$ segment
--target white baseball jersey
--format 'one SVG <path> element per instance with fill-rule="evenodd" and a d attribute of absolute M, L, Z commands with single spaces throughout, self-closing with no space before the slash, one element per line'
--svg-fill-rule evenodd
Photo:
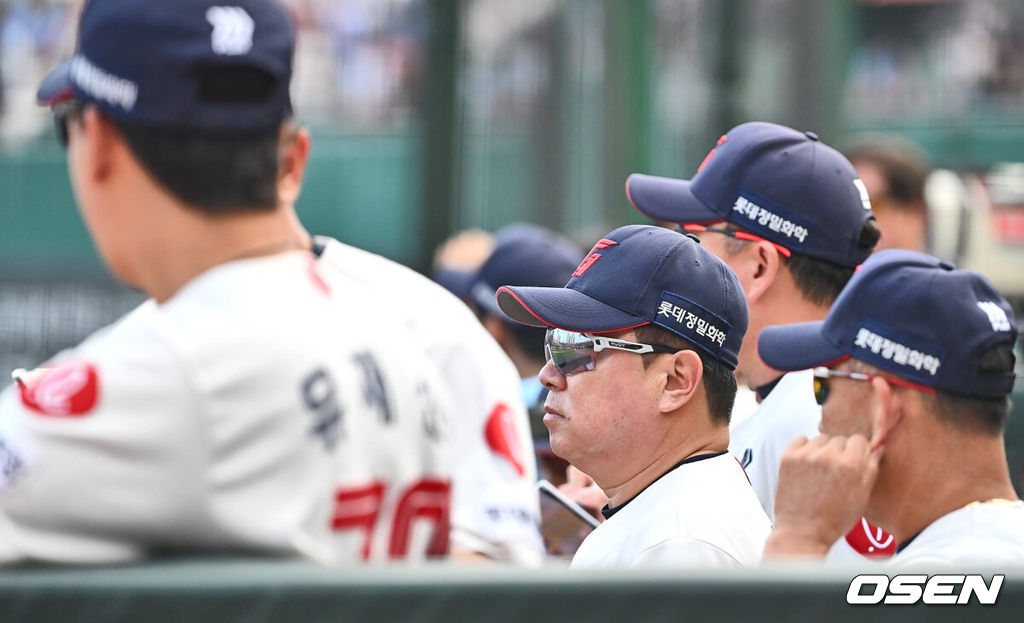
<path fill-rule="evenodd" d="M 813 370 L 785 373 L 754 413 L 731 428 L 729 449 L 745 469 L 764 511 L 770 520 L 774 521 L 774 503 L 782 455 L 795 438 L 801 435 L 812 438 L 818 435 L 822 408 L 816 403 L 813 393 Z M 865 556 L 882 558 L 890 556 L 895 548 L 892 536 L 862 520 L 830 548 L 829 558 L 834 560 L 863 561 Z"/>
<path fill-rule="evenodd" d="M 226 550 L 304 556 L 327 564 L 442 554 L 448 546 L 451 466 L 450 404 L 446 389 L 428 361 L 403 346 L 404 328 L 369 322 L 347 310 L 347 293 L 330 289 L 317 274 L 317 263 L 308 251 L 226 262 L 199 275 L 163 304 L 148 302 L 45 365 L 50 370 L 0 395 L 0 561 L 38 560 L 81 563 L 126 561 L 162 550 Z"/>
<path fill-rule="evenodd" d="M 620 507 L 585 539 L 572 560 L 572 568 L 699 566 L 706 567 L 752 566 L 759 563 L 770 528 L 770 524 L 741 468 L 731 455 L 724 453 L 690 460 L 679 465 Z"/>
<path fill-rule="evenodd" d="M 433 281 L 400 264 L 329 238 L 317 237 L 316 242 L 327 279 L 339 289 L 352 293 L 350 303 L 358 314 L 384 318 L 409 328 L 421 350 L 437 365 L 452 394 L 456 413 L 455 435 L 456 455 L 452 514 L 452 548 L 483 553 L 493 558 L 537 565 L 545 555 L 539 531 L 539 502 L 536 486 L 536 469 L 526 408 L 522 399 L 521 381 L 513 364 L 464 303 Z"/>
<path fill-rule="evenodd" d="M 812 384 L 814 372 L 807 370 L 785 374 L 751 416 L 731 427 L 729 451 L 743 466 L 767 516 L 772 520 L 774 516 L 774 500 L 777 487 L 781 455 L 797 436 L 804 435 L 810 438 L 818 435 L 822 409 L 814 400 Z"/>
<path fill-rule="evenodd" d="M 943 565 L 1020 566 L 1024 560 L 1024 502 L 1018 500 L 1013 502 L 999 501 L 972 504 L 942 516 L 928 526 L 901 549 L 890 561 L 891 565 L 908 566 Z"/>

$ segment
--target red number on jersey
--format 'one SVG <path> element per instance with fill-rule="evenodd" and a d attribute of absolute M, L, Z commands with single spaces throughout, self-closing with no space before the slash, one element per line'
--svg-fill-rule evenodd
<path fill-rule="evenodd" d="M 364 487 L 338 490 L 335 495 L 335 503 L 331 526 L 333 530 L 360 529 L 364 531 L 364 541 L 361 553 L 363 560 L 369 560 L 371 550 L 372 538 L 385 488 L 384 483 L 376 482 Z"/>
<path fill-rule="evenodd" d="M 450 482 L 427 478 L 414 483 L 405 490 L 399 499 L 391 527 L 388 554 L 392 558 L 402 558 L 407 557 L 412 528 L 417 519 L 425 519 L 434 525 L 425 555 L 433 557 L 446 555 L 449 549 L 450 527 Z M 370 560 L 374 532 L 385 490 L 384 483 L 376 482 L 366 486 L 339 490 L 335 493 L 335 507 L 330 526 L 335 530 L 360 529 L 364 531 L 364 541 L 361 555 L 364 560 Z"/>

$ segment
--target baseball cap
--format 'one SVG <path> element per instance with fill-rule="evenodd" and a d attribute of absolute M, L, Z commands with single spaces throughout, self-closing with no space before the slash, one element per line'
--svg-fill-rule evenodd
<path fill-rule="evenodd" d="M 817 135 L 766 122 L 751 122 L 737 126 L 721 137 L 690 181 L 636 174 L 630 175 L 626 183 L 627 198 L 641 212 L 658 221 L 691 224 L 703 224 L 728 221 L 796 253 L 853 268 L 870 256 L 875 240 L 861 242 L 860 235 L 865 222 L 873 217 L 866 189 L 849 161 L 836 150 L 821 142 Z"/>
<path fill-rule="evenodd" d="M 616 229 L 600 240 L 578 266 L 563 288 L 507 286 L 498 289 L 496 297 L 501 310 L 516 322 L 532 326 L 560 328 L 576 332 L 603 333 L 624 330 L 651 324 L 661 327 L 686 339 L 732 369 L 736 366 L 738 353 L 748 322 L 745 297 L 735 274 L 724 263 L 702 247 L 696 238 L 655 226 L 631 225 Z"/>
<path fill-rule="evenodd" d="M 71 98 L 93 103 L 107 116 L 118 121 L 174 130 L 212 132 L 230 134 L 271 130 L 292 114 L 289 91 L 294 43 L 292 23 L 284 9 L 274 0 L 176 0 L 172 2 L 153 2 L 149 0 L 89 0 L 81 14 L 76 51 L 72 58 L 50 72 L 36 93 L 40 104 L 52 106 Z"/>
<path fill-rule="evenodd" d="M 775 326 L 763 329 L 758 340 L 758 351 L 767 365 L 780 370 L 796 370 L 832 364 L 849 356 L 926 386 L 971 397 L 1002 397 L 1011 390 L 1016 376 L 1010 371 L 986 372 L 980 361 L 981 354 L 997 344 L 1014 344 L 1018 334 L 1011 307 L 986 278 L 975 272 L 956 269 L 953 264 L 925 254 L 902 250 L 885 250 L 874 255 L 863 264 L 840 294 L 824 321 Z"/>
<path fill-rule="evenodd" d="M 582 251 L 566 239 L 543 227 L 527 224 L 514 224 L 501 229 L 496 234 L 495 248 L 475 274 L 471 291 L 473 300 L 482 308 L 503 317 L 495 299 L 495 293 L 502 285 L 560 287 L 566 283 L 582 258 Z"/>

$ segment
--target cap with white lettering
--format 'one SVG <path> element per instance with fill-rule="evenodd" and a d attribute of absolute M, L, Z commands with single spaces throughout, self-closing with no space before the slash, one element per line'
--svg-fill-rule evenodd
<path fill-rule="evenodd" d="M 684 224 L 705 225 L 727 221 L 797 253 L 853 268 L 870 256 L 878 235 L 862 237 L 865 222 L 874 217 L 866 189 L 850 162 L 839 152 L 820 141 L 817 135 L 766 122 L 751 122 L 737 126 L 721 137 L 690 181 L 636 174 L 629 176 L 626 183 L 627 198 L 641 212 L 658 221 Z"/>
<path fill-rule="evenodd" d="M 600 240 L 579 265 L 564 288 L 504 286 L 497 291 L 496 298 L 501 310 L 518 323 L 541 327 L 555 327 L 577 332 L 606 333 L 653 324 L 679 335 L 732 369 L 736 366 L 740 346 L 748 324 L 746 300 L 736 274 L 719 259 L 702 247 L 695 237 L 682 235 L 662 227 L 631 225 L 616 229 Z"/>
<path fill-rule="evenodd" d="M 90 0 L 84 7 L 80 21 L 78 43 L 74 56 L 49 73 L 36 93 L 40 104 L 51 106 L 72 98 L 95 104 L 106 116 L 121 122 L 179 131 L 236 134 L 273 130 L 292 113 L 289 92 L 295 34 L 287 11 L 275 0 L 176 0 L 172 2 L 153 2 L 149 0 Z"/>
<path fill-rule="evenodd" d="M 765 327 L 758 340 L 759 355 L 770 366 L 779 370 L 797 370 L 833 364 L 849 356 L 922 385 L 969 397 L 1003 397 L 1012 390 L 1015 374 L 1002 366 L 990 367 L 982 356 L 994 347 L 1015 344 L 1018 333 L 1011 306 L 985 277 L 975 272 L 956 269 L 953 264 L 928 255 L 904 250 L 885 250 L 874 255 L 865 262 L 840 294 L 824 321 Z"/>

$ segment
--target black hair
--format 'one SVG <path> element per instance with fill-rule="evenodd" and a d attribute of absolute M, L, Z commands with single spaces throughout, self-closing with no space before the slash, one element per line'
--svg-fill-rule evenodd
<path fill-rule="evenodd" d="M 832 305 L 855 272 L 855 268 L 845 266 L 824 260 L 793 252 L 791 257 L 783 259 L 801 295 L 810 302 L 819 306 L 828 307 Z M 865 249 L 873 249 L 880 237 L 881 233 L 876 221 L 873 217 L 865 221 L 858 238 L 858 247 Z M 735 239 L 731 239 L 725 248 L 730 255 L 739 251 L 740 247 L 750 241 Z M 728 223 L 726 229 L 739 230 L 738 226 Z"/>
<path fill-rule="evenodd" d="M 933 403 L 933 410 L 941 420 L 965 430 L 983 433 L 994 436 L 1002 434 L 1008 421 L 1011 406 L 1009 397 L 983 398 L 963 396 L 943 391 L 937 391 Z M 1003 375 L 1013 371 L 1016 361 L 1012 343 L 1004 342 L 985 349 L 977 356 L 977 370 L 983 374 Z"/>
<path fill-rule="evenodd" d="M 210 214 L 221 214 L 250 211 L 271 211 L 277 206 L 277 189 L 279 169 L 279 128 L 256 134 L 237 136 L 186 134 L 141 125 L 115 122 L 116 126 L 133 153 L 156 182 L 172 195 L 184 203 Z"/>
<path fill-rule="evenodd" d="M 646 325 L 634 329 L 637 341 L 654 345 L 661 345 L 680 350 L 693 350 L 700 358 L 703 369 L 703 385 L 707 399 L 709 413 L 713 423 L 724 425 L 729 424 L 737 390 L 737 383 L 733 370 L 684 338 L 657 326 Z M 642 354 L 645 369 L 653 362 L 656 354 Z"/>

